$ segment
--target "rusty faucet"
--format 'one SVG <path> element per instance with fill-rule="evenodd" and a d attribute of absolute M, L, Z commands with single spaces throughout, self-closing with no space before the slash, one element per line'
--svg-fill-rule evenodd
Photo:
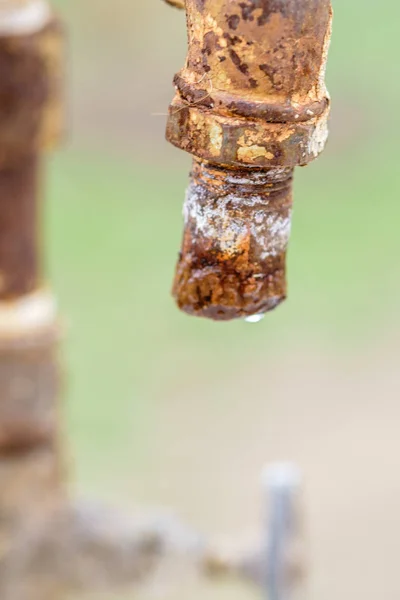
<path fill-rule="evenodd" d="M 175 77 L 176 96 L 170 105 L 166 139 L 194 156 L 193 167 L 184 209 L 185 229 L 173 290 L 178 306 L 187 313 L 219 320 L 251 317 L 272 310 L 286 298 L 286 253 L 291 230 L 293 167 L 306 165 L 323 151 L 328 135 L 329 98 L 325 85 L 325 70 L 331 33 L 332 10 L 329 0 L 166 0 L 170 4 L 187 8 L 189 47 L 185 66 Z"/>

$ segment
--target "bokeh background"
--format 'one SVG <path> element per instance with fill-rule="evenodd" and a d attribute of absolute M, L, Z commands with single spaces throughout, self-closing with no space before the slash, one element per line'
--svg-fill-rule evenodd
<path fill-rule="evenodd" d="M 330 143 L 321 159 L 296 174 L 294 227 L 288 262 L 290 293 L 287 303 L 256 326 L 242 322 L 217 324 L 179 314 L 169 293 L 181 235 L 181 209 L 191 160 L 164 142 L 165 113 L 173 92 L 171 78 L 183 63 L 186 50 L 184 15 L 156 0 L 58 0 L 57 4 L 69 27 L 70 134 L 65 149 L 51 162 L 45 230 L 48 267 L 67 326 L 64 354 L 67 375 L 66 406 L 73 486 L 80 495 L 99 497 L 124 507 L 169 506 L 204 534 L 231 537 L 260 528 L 261 499 L 258 475 L 266 462 L 294 459 L 304 472 L 310 559 L 310 598 L 321 600 L 348 598 L 398 600 L 400 593 L 398 559 L 400 552 L 400 370 L 399 254 L 400 182 L 398 152 L 400 85 L 398 70 L 400 3 L 388 0 L 379 8 L 370 0 L 334 0 L 335 24 L 327 78 L 333 101 Z M 190 597 L 229 600 L 256 598 L 256 592 L 242 587 L 203 587 L 201 591 L 191 590 Z M 170 598 L 189 597 L 175 589 Z"/>

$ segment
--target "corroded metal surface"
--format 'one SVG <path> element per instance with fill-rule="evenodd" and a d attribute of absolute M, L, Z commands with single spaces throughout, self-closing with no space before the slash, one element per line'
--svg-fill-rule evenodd
<path fill-rule="evenodd" d="M 58 401 L 60 390 L 60 368 L 57 354 L 59 333 L 57 325 L 55 324 L 44 330 L 21 335 L 0 343 L 0 452 L 17 450 L 33 448 L 42 443 L 56 440 L 58 433 L 59 406 Z"/>
<path fill-rule="evenodd" d="M 63 110 L 61 76 L 62 70 L 62 54 L 63 40 L 62 29 L 57 19 L 53 19 L 37 32 L 26 35 L 0 35 L 0 167 L 14 164 L 22 158 L 44 150 L 52 149 L 59 140 L 63 131 Z"/>
<path fill-rule="evenodd" d="M 175 77 L 176 95 L 170 107 L 167 128 L 167 140 L 196 157 L 192 183 L 188 191 L 184 240 L 174 290 L 178 305 L 189 313 L 218 319 L 229 319 L 264 312 L 276 306 L 287 295 L 284 281 L 285 253 L 289 235 L 289 225 L 285 230 L 285 243 L 282 247 L 282 232 L 270 214 L 286 214 L 274 197 L 284 196 L 284 207 L 290 207 L 292 174 L 294 166 L 308 164 L 322 152 L 328 136 L 329 98 L 325 85 L 325 71 L 331 32 L 332 9 L 328 0 L 186 0 L 189 41 L 188 57 L 185 66 Z M 263 234 L 263 243 L 253 234 L 256 213 Z M 266 255 L 262 244 L 281 246 L 280 253 Z M 226 236 L 233 240 L 228 257 L 221 245 Z M 284 180 L 276 182 L 276 173 L 284 173 Z M 256 203 L 251 209 L 248 198 Z"/>
<path fill-rule="evenodd" d="M 58 436 L 59 402 L 61 371 L 58 359 L 58 347 L 60 332 L 55 301 L 52 295 L 47 290 L 43 289 L 17 299 L 0 302 L 0 454 L 14 452 L 26 452 L 44 443 L 55 442 Z"/>
<path fill-rule="evenodd" d="M 9 299 L 30 293 L 38 286 L 40 277 L 38 231 L 38 193 L 39 161 L 36 156 L 28 156 L 17 163 L 4 168 L 0 168 L 0 300 Z"/>
<path fill-rule="evenodd" d="M 187 312 L 220 320 L 236 318 L 264 312 L 277 306 L 286 296 L 285 262 L 291 224 L 292 192 L 292 168 L 280 168 L 265 170 L 230 170 L 195 161 L 185 204 L 185 229 L 183 245 L 174 286 L 174 293 L 181 308 Z"/>
<path fill-rule="evenodd" d="M 221 164 L 236 165 L 246 164 L 262 167 L 305 164 L 317 156 L 323 148 L 327 135 L 327 118 L 329 103 L 324 79 L 330 31 L 331 13 L 329 0 L 249 0 L 245 1 L 207 0 L 187 0 L 189 47 L 186 65 L 174 80 L 178 93 L 171 107 L 167 135 L 171 142 L 197 156 Z"/>
<path fill-rule="evenodd" d="M 246 117 L 227 117 L 188 104 L 182 98 L 176 97 L 170 107 L 167 135 L 170 142 L 200 159 L 231 167 L 244 167 L 268 168 L 272 166 L 289 166 L 306 165 L 320 154 L 324 147 L 328 136 L 328 128 L 329 106 L 320 114 L 305 122 L 291 123 L 268 122 L 264 118 L 250 119 Z"/>

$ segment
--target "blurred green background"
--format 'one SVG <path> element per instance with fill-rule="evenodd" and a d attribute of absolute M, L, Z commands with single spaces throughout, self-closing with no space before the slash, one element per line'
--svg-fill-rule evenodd
<path fill-rule="evenodd" d="M 64 354 L 67 381 L 66 404 L 73 485 L 79 494 L 95 495 L 123 506 L 170 506 L 205 534 L 232 536 L 259 528 L 260 501 L 259 474 L 265 462 L 282 459 L 296 460 L 305 473 L 307 517 L 311 554 L 310 598 L 336 600 L 339 594 L 373 600 L 385 589 L 385 600 L 398 600 L 400 589 L 397 560 L 400 549 L 400 402 L 399 225 L 398 106 L 400 95 L 398 71 L 400 3 L 389 0 L 380 9 L 370 0 L 336 0 L 333 40 L 327 78 L 333 101 L 330 142 L 324 155 L 314 164 L 296 173 L 294 227 L 288 262 L 289 300 L 257 326 L 242 322 L 219 324 L 187 317 L 176 309 L 169 293 L 182 229 L 181 209 L 191 160 L 164 142 L 165 114 L 172 95 L 172 75 L 182 66 L 186 51 L 185 15 L 164 5 L 161 0 L 61 1 L 56 2 L 69 27 L 70 136 L 65 147 L 50 163 L 46 228 L 48 267 L 67 326 Z M 202 589 L 202 598 L 255 598 L 254 590 Z"/>

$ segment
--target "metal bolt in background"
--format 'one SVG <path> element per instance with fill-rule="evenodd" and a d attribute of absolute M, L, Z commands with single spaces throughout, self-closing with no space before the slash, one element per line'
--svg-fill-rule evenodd
<path fill-rule="evenodd" d="M 292 600 L 293 586 L 290 570 L 293 565 L 290 565 L 293 542 L 301 535 L 301 520 L 303 516 L 299 508 L 299 497 L 301 482 L 301 473 L 295 465 L 290 463 L 278 463 L 265 469 L 262 479 L 267 510 L 264 516 L 265 540 L 265 557 L 266 565 L 264 587 L 266 600 Z M 301 584 L 303 587 L 305 581 L 301 578 Z"/>

